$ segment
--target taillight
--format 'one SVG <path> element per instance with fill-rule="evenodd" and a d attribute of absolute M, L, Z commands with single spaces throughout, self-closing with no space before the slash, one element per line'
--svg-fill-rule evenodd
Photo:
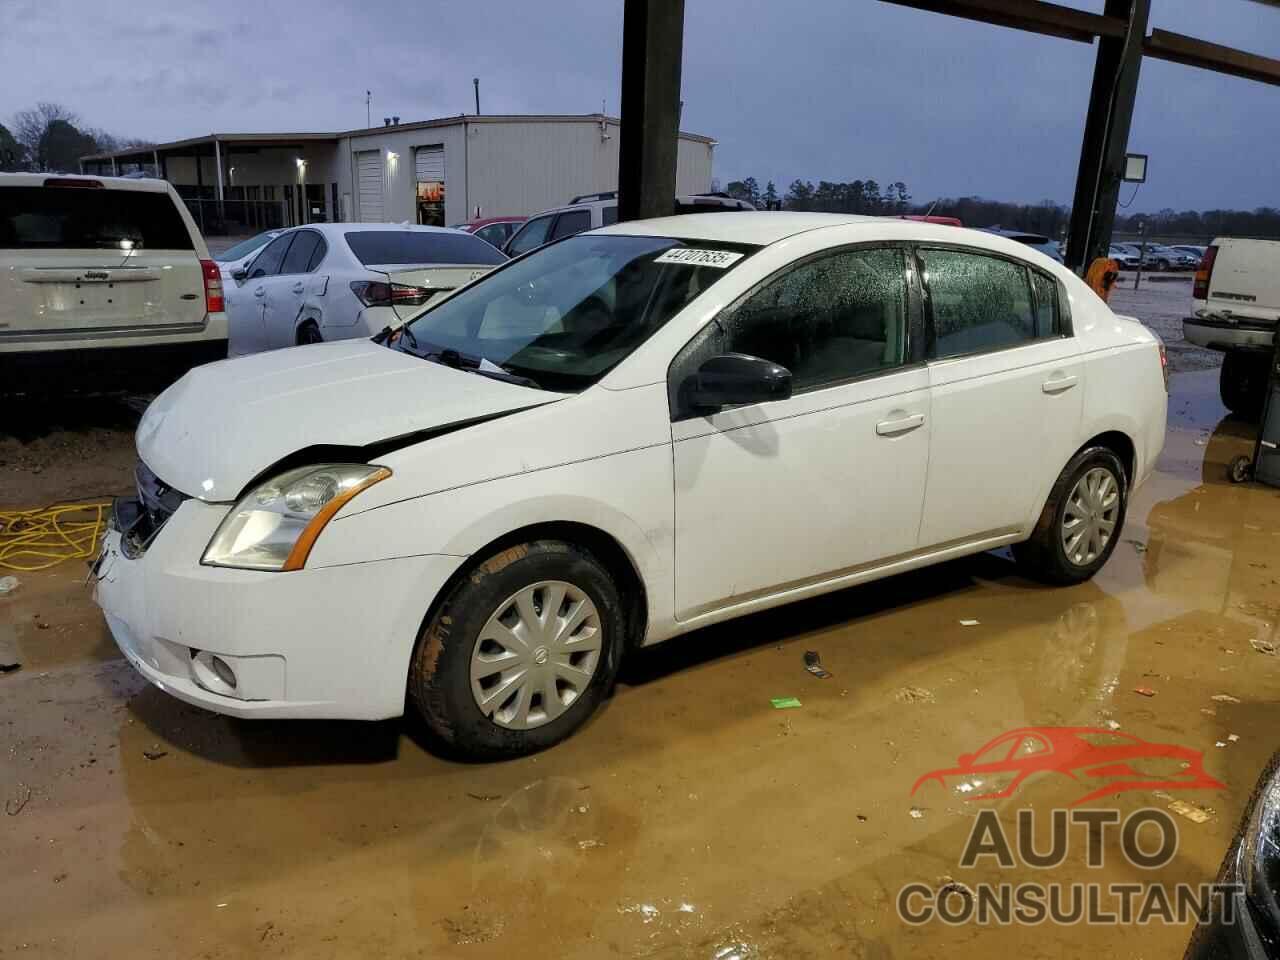
<path fill-rule="evenodd" d="M 350 283 L 350 288 L 364 306 L 390 306 L 394 305 L 413 306 L 421 305 L 427 302 L 433 292 L 429 289 L 417 286 L 379 281 L 356 281 Z"/>
<path fill-rule="evenodd" d="M 43 182 L 43 186 L 47 187 L 64 188 L 75 188 L 102 189 L 104 186 L 101 181 L 81 178 L 72 178 L 59 177 L 55 178 L 46 178 Z"/>
<path fill-rule="evenodd" d="M 220 271 L 216 263 L 211 260 L 200 260 L 203 275 L 206 303 L 206 312 L 211 313 L 217 313 L 224 312 L 225 306 L 222 280 Z"/>
<path fill-rule="evenodd" d="M 1169 391 L 1169 369 L 1166 346 L 1162 341 L 1158 343 L 1159 356 L 1166 393 Z"/>
<path fill-rule="evenodd" d="M 1207 300 L 1212 273 L 1218 250 L 1217 246 L 1210 245 L 1207 249 L 1195 273 L 1193 289 L 1193 299 L 1202 300 Z"/>

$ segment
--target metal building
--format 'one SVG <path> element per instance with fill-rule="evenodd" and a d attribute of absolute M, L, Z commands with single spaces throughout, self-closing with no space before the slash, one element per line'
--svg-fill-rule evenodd
<path fill-rule="evenodd" d="M 454 224 L 481 216 L 526 215 L 567 203 L 573 196 L 617 188 L 620 134 L 618 118 L 595 114 L 572 116 L 464 116 L 333 133 L 217 134 L 81 158 L 81 172 L 108 175 L 140 171 L 169 179 L 188 202 L 206 234 L 245 234 L 266 227 L 333 220 Z M 679 133 L 676 182 L 678 195 L 710 190 L 715 140 L 705 135 Z"/>

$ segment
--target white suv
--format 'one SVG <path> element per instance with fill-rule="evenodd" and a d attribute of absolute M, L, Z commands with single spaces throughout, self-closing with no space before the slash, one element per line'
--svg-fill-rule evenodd
<path fill-rule="evenodd" d="M 574 197 L 567 206 L 546 211 L 529 218 L 502 249 L 510 257 L 516 257 L 552 241 L 575 235 L 584 231 L 614 224 L 618 219 L 618 203 L 616 190 Z M 674 214 L 739 211 L 751 211 L 755 209 L 750 203 L 732 198 L 725 194 L 716 193 L 680 196 L 675 198 Z"/>
<path fill-rule="evenodd" d="M 126 385 L 134 389 L 164 386 L 195 364 L 226 357 L 228 336 L 221 275 L 185 206 L 169 183 L 159 180 L 24 174 L 0 174 L 0 389 L 21 391 L 43 386 L 80 389 Z"/>
<path fill-rule="evenodd" d="M 1268 377 L 1273 341 L 1280 313 L 1280 241 L 1217 237 L 1207 249 L 1195 275 L 1192 302 L 1192 316 L 1183 319 L 1184 338 L 1191 344 L 1225 352 L 1220 374 L 1220 392 L 1223 405 L 1240 416 L 1257 416 L 1261 411 Z"/>

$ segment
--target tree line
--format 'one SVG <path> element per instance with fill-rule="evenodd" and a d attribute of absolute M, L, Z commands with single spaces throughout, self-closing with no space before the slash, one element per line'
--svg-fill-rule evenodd
<path fill-rule="evenodd" d="M 13 117 L 12 130 L 0 123 L 0 171 L 77 172 L 81 156 L 130 148 L 150 146 L 150 142 L 134 138 L 120 137 L 102 129 L 84 125 L 74 112 L 58 103 L 40 102 L 33 107 L 19 112 Z"/>
<path fill-rule="evenodd" d="M 977 197 L 945 197 L 922 203 L 914 203 L 905 183 L 896 180 L 883 187 L 874 179 L 843 182 L 796 180 L 781 194 L 772 180 L 762 190 L 756 177 L 728 182 L 725 193 L 750 202 L 758 208 L 877 215 L 933 215 L 959 218 L 966 226 L 983 227 L 993 226 L 1042 234 L 1054 239 L 1064 239 L 1070 224 L 1071 208 L 1047 199 L 1034 203 L 1013 203 Z M 1144 231 L 1148 237 L 1210 239 L 1219 235 L 1280 238 L 1280 208 L 1261 207 L 1251 211 L 1240 210 L 1178 211 L 1168 209 L 1146 214 L 1128 214 L 1118 211 L 1114 233 L 1135 237 Z"/>

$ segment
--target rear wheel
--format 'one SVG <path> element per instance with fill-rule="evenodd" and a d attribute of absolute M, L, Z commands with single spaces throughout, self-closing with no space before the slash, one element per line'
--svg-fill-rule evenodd
<path fill-rule="evenodd" d="M 324 342 L 317 324 L 313 321 L 307 321 L 299 327 L 297 334 L 297 343 L 300 345 Z"/>
<path fill-rule="evenodd" d="M 1114 452 L 1106 447 L 1090 447 L 1077 454 L 1064 469 L 1056 482 L 1030 539 L 1014 547 L 1015 557 L 1030 574 L 1046 582 L 1065 585 L 1087 581 L 1104 565 L 1114 549 L 1123 526 L 1127 497 L 1127 481 L 1124 467 Z"/>
<path fill-rule="evenodd" d="M 421 632 L 410 668 L 409 693 L 433 735 L 454 751 L 473 759 L 495 759 L 525 755 L 551 746 L 581 726 L 610 691 L 618 668 L 626 622 L 616 587 L 606 568 L 584 549 L 559 541 L 542 540 L 510 547 L 490 557 L 469 572 L 452 589 Z"/>
<path fill-rule="evenodd" d="M 1268 356 L 1262 353 L 1234 350 L 1225 353 L 1220 373 L 1220 394 L 1223 405 L 1235 415 L 1248 419 L 1256 419 L 1260 416 L 1264 400 L 1268 375 Z"/>

